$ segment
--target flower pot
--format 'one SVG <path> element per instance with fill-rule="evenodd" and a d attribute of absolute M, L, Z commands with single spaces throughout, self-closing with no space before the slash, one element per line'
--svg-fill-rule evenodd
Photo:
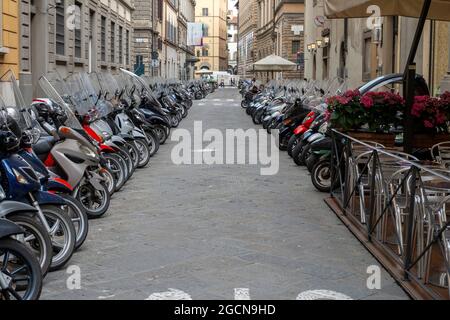
<path fill-rule="evenodd" d="M 353 138 L 359 140 L 363 142 L 373 142 L 378 143 L 382 145 L 387 148 L 391 148 L 395 147 L 395 134 L 387 133 L 366 132 L 358 131 L 351 131 L 346 134 Z"/>
<path fill-rule="evenodd" d="M 425 149 L 430 148 L 437 144 L 444 142 L 450 142 L 450 134 L 415 134 L 413 138 L 412 147 L 418 149 Z"/>

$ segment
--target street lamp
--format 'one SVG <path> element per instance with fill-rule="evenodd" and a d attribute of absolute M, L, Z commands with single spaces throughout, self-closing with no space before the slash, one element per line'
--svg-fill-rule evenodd
<path fill-rule="evenodd" d="M 317 49 L 318 48 L 322 48 L 323 46 L 323 40 L 320 39 L 316 40 Z"/>
<path fill-rule="evenodd" d="M 307 46 L 308 52 L 313 53 L 313 54 L 316 53 L 317 49 L 317 45 L 316 43 L 312 43 Z"/>
<path fill-rule="evenodd" d="M 323 42 L 325 47 L 328 47 L 330 43 L 330 37 L 327 36 L 323 38 Z"/>

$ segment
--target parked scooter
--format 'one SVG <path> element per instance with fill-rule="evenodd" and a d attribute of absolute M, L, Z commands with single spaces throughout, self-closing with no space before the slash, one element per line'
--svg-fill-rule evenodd
<path fill-rule="evenodd" d="M 36 155 L 32 149 L 33 145 L 38 142 L 41 136 L 40 125 L 31 118 L 32 110 L 26 105 L 18 84 L 12 72 L 6 73 L 9 78 L 9 84 L 13 90 L 16 103 L 7 107 L 8 114 L 13 118 L 20 128 L 23 133 L 21 141 L 21 145 L 18 151 L 18 155 L 20 156 L 33 168 L 40 179 L 41 186 L 41 190 L 45 192 L 50 192 L 58 195 L 66 201 L 66 207 L 68 216 L 72 219 L 77 235 L 75 248 L 79 249 L 84 242 L 88 233 L 88 218 L 82 206 L 77 199 L 72 196 L 73 188 L 69 183 L 55 174 L 51 174 L 46 167 Z"/>
<path fill-rule="evenodd" d="M 45 265 L 42 265 L 44 274 L 47 272 L 49 255 L 51 258 L 50 270 L 55 270 L 64 266 L 69 260 L 74 252 L 76 241 L 76 234 L 74 226 L 71 220 L 66 213 L 65 208 L 67 204 L 64 199 L 54 194 L 42 190 L 40 180 L 34 169 L 17 153 L 20 149 L 23 133 L 16 121 L 7 115 L 5 106 L 3 104 L 0 119 L 0 123 L 1 131 L 5 141 L 0 151 L 1 168 L 2 176 L 1 178 L 3 187 L 6 194 L 6 199 L 20 202 L 31 205 L 38 211 L 37 216 L 40 222 L 45 228 L 51 239 L 53 251 L 46 248 Z"/>
<path fill-rule="evenodd" d="M 110 196 L 104 176 L 108 172 L 101 164 L 101 159 L 96 147 L 91 141 L 69 106 L 56 91 L 45 77 L 41 77 L 39 81 L 41 87 L 52 100 L 52 104 L 46 103 L 35 104 L 41 126 L 49 133 L 48 146 L 43 143 L 35 145 L 35 151 L 41 159 L 45 159 L 45 163 L 51 171 L 64 178 L 74 188 L 73 195 L 83 206 L 89 218 L 98 218 L 104 215 L 109 208 Z"/>

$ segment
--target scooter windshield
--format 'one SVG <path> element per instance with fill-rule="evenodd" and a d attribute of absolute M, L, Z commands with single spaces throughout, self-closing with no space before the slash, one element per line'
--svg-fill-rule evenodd
<path fill-rule="evenodd" d="M 127 100 L 127 102 L 131 102 L 131 100 L 135 100 L 133 101 L 139 106 L 141 103 L 141 98 L 138 93 L 136 87 L 133 83 L 132 79 L 128 76 L 121 72 L 120 74 L 114 75 L 114 78 L 117 84 L 120 85 L 120 90 L 124 90 L 124 94 L 122 98 Z"/>
<path fill-rule="evenodd" d="M 16 79 L 12 71 L 11 70 L 4 74 L 0 80 L 0 84 L 1 92 L 0 94 L 3 99 L 5 105 L 4 108 L 8 113 L 9 116 L 15 120 L 22 130 L 28 130 L 32 129 L 33 125 L 31 115 L 23 97 Z"/>
<path fill-rule="evenodd" d="M 83 83 L 82 75 L 79 73 L 69 75 L 65 80 L 66 86 L 70 91 L 71 99 L 73 102 L 75 108 L 79 115 L 83 116 L 91 114 L 92 111 L 95 110 L 95 105 L 99 99 L 95 95 L 88 91 Z"/>
<path fill-rule="evenodd" d="M 105 100 L 103 91 L 99 83 L 95 78 L 90 76 L 86 73 L 79 73 L 78 75 L 80 79 L 81 84 L 84 89 L 86 97 L 88 95 L 89 100 L 93 102 L 93 110 L 94 108 L 98 117 L 105 117 L 114 111 L 113 105 L 108 101 Z"/>
<path fill-rule="evenodd" d="M 83 128 L 75 114 L 71 102 L 70 96 L 66 95 L 66 99 L 62 98 L 61 94 L 57 90 L 53 85 L 54 84 L 60 88 L 61 92 L 63 92 L 65 85 L 59 77 L 53 78 L 51 83 L 47 77 L 42 76 L 39 80 L 39 84 L 41 88 L 47 96 L 51 100 L 59 105 L 65 113 L 67 119 L 64 124 L 68 127 L 79 130 L 83 130 Z M 68 101 L 69 103 L 65 102 Z"/>
<path fill-rule="evenodd" d="M 106 99 L 104 100 L 110 101 L 114 103 L 117 103 L 116 99 L 121 92 L 121 90 L 113 76 L 109 73 L 96 72 L 92 72 L 89 76 L 92 83 L 98 92 L 101 92 L 101 95 Z"/>
<path fill-rule="evenodd" d="M 149 88 L 145 81 L 140 77 L 133 73 L 127 70 L 121 68 L 120 70 L 127 76 L 132 80 L 133 84 L 139 92 L 141 95 L 145 96 L 148 100 L 153 106 L 162 110 L 162 106 L 161 105 Z"/>

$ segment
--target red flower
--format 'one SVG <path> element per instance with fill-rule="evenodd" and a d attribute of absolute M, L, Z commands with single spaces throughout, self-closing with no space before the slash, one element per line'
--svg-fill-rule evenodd
<path fill-rule="evenodd" d="M 427 128 L 433 128 L 434 126 L 434 125 L 431 121 L 427 120 L 424 121 L 424 126 Z"/>
<path fill-rule="evenodd" d="M 369 108 L 373 107 L 374 103 L 373 99 L 368 95 L 366 95 L 361 98 L 361 102 L 366 109 L 371 109 Z"/>

